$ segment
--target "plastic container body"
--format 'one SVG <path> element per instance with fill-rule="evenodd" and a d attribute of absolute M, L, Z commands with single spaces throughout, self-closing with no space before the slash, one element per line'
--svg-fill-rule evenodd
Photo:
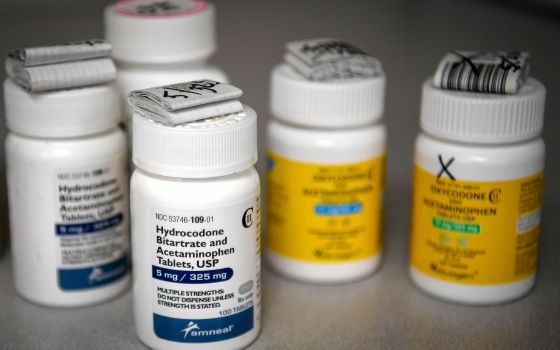
<path fill-rule="evenodd" d="M 260 328 L 260 226 L 258 210 L 259 179 L 254 167 L 225 176 L 195 179 L 165 177 L 146 172 L 139 168 L 134 171 L 131 182 L 131 208 L 132 222 L 134 311 L 136 332 L 143 343 L 154 349 L 194 349 L 211 350 L 240 349 L 246 347 L 258 336 Z M 173 253 L 166 255 L 161 249 L 167 250 L 207 252 L 221 250 L 230 252 L 211 258 L 179 258 L 180 254 Z M 216 233 L 221 230 L 226 233 L 216 236 L 195 236 L 203 230 Z M 173 232 L 189 232 L 185 237 Z M 171 243 L 163 238 L 176 241 L 185 243 Z M 171 244 L 179 244 L 177 248 L 172 248 Z M 179 304 L 188 306 L 183 309 Z"/>
<path fill-rule="evenodd" d="M 300 281 L 322 284 L 332 284 L 349 282 L 361 279 L 373 273 L 380 266 L 382 255 L 382 235 L 384 168 L 386 144 L 386 127 L 381 123 L 348 129 L 309 128 L 291 125 L 274 119 L 268 127 L 267 191 L 266 195 L 267 225 L 266 239 L 267 247 L 266 257 L 269 265 L 284 276 Z"/>
<path fill-rule="evenodd" d="M 121 129 L 113 128 L 104 133 L 74 138 L 43 138 L 23 136 L 12 132 L 7 137 L 5 146 L 7 169 L 7 184 L 10 213 L 11 241 L 15 288 L 20 295 L 32 302 L 47 306 L 66 307 L 84 306 L 101 302 L 114 297 L 126 290 L 130 280 L 127 255 L 129 249 L 128 226 L 128 198 L 125 173 L 126 157 L 126 139 Z"/>
<path fill-rule="evenodd" d="M 428 294 L 448 301 L 476 305 L 503 303 L 517 299 L 529 292 L 534 284 L 538 250 L 538 240 L 545 148 L 542 138 L 535 138 L 522 142 L 499 144 L 464 143 L 436 138 L 422 132 L 417 139 L 415 153 L 415 179 L 414 183 L 410 273 L 415 284 Z"/>

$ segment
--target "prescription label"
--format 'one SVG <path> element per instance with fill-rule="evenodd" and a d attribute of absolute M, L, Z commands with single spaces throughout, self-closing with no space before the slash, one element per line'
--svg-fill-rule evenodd
<path fill-rule="evenodd" d="M 54 182 L 56 199 L 54 231 L 58 254 L 57 272 L 59 288 L 66 291 L 84 290 L 113 283 L 124 277 L 128 271 L 128 257 L 129 244 L 127 206 L 127 182 L 123 155 L 106 162 L 79 167 L 60 168 L 56 171 Z"/>
<path fill-rule="evenodd" d="M 273 252 L 286 257 L 316 263 L 338 263 L 355 261 L 374 256 L 380 252 L 382 245 L 383 208 L 382 198 L 384 187 L 385 159 L 384 155 L 360 162 L 344 164 L 322 164 L 301 162 L 286 158 L 269 151 L 267 162 L 267 221 L 266 240 L 268 248 Z"/>
<path fill-rule="evenodd" d="M 543 172 L 525 178 L 503 181 L 469 181 L 441 176 L 427 171 L 416 164 L 414 174 L 414 179 L 411 248 L 411 264 L 422 272 L 436 278 L 451 282 L 478 285 L 500 284 L 514 282 L 528 277 L 536 272 L 539 237 L 540 209 L 543 192 Z"/>
<path fill-rule="evenodd" d="M 235 338 L 253 330 L 260 321 L 260 227 L 259 198 L 255 196 L 241 203 L 218 208 L 205 209 L 154 207 L 152 214 L 152 270 L 153 330 L 159 338 L 180 343 L 211 343 Z"/>

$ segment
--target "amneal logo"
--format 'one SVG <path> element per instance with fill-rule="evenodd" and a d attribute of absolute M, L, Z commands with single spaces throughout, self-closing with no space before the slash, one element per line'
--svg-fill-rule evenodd
<path fill-rule="evenodd" d="M 100 279 L 104 272 L 100 267 L 96 267 L 92 269 L 92 271 L 89 276 L 89 282 L 92 283 Z"/>
<path fill-rule="evenodd" d="M 196 322 L 189 321 L 186 328 L 180 331 L 184 333 L 184 340 L 188 337 L 203 337 L 219 335 L 226 334 L 232 332 L 234 325 L 232 324 L 226 327 L 206 330 L 201 330 L 199 326 Z"/>
<path fill-rule="evenodd" d="M 103 282 L 103 281 L 117 277 L 125 273 L 127 268 L 125 263 L 118 266 L 110 270 L 104 270 L 100 267 L 94 267 L 88 277 L 89 283 L 91 284 Z"/>
<path fill-rule="evenodd" d="M 185 338 L 190 334 L 188 333 L 194 330 L 198 330 L 199 328 L 198 324 L 192 321 L 190 321 L 185 329 L 184 329 L 180 332 L 185 332 L 184 337 Z"/>

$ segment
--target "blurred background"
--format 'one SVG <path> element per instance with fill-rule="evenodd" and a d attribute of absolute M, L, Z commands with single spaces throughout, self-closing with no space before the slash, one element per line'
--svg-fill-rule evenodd
<path fill-rule="evenodd" d="M 560 108 L 560 1 L 552 0 L 422 0 L 355 0 L 351 1 L 317 0 L 298 1 L 216 0 L 219 50 L 211 61 L 229 74 L 232 83 L 244 90 L 243 101 L 255 108 L 259 116 L 260 171 L 263 176 L 264 128 L 269 118 L 268 97 L 269 72 L 282 58 L 285 43 L 292 40 L 320 37 L 334 37 L 350 42 L 381 60 L 388 78 L 384 121 L 389 129 L 388 170 L 386 196 L 385 262 L 378 275 L 357 284 L 329 289 L 299 285 L 282 279 L 266 271 L 264 277 L 264 326 L 262 335 L 254 345 L 255 349 L 378 348 L 560 348 L 560 275 L 556 272 L 560 262 L 560 226 L 556 218 L 560 213 Z M 433 73 L 444 52 L 450 49 L 475 50 L 522 50 L 531 52 L 531 73 L 548 87 L 544 138 L 547 145 L 547 162 L 539 276 L 535 290 L 527 298 L 510 305 L 487 310 L 449 305 L 429 299 L 414 289 L 407 278 L 408 231 L 413 144 L 417 133 L 421 83 Z M 96 0 L 81 1 L 69 0 L 0 0 L 0 55 L 4 56 L 12 48 L 103 37 L 103 9 L 108 1 Z M 108 312 L 105 305 L 87 311 L 93 321 L 110 311 L 107 324 L 96 324 L 95 333 L 78 333 L 84 343 L 67 343 L 76 334 L 39 327 L 33 331 L 47 337 L 59 336 L 61 343 L 52 342 L 69 348 L 73 344 L 82 348 L 134 348 L 139 345 L 132 331 L 129 295 L 114 303 Z M 86 313 L 65 315 L 56 310 L 44 316 L 40 307 L 17 304 L 23 302 L 12 295 L 8 301 L 2 294 L 13 294 L 7 255 L 5 250 L 0 259 L 0 339 L 5 338 L 8 348 L 32 348 L 34 343 L 18 343 L 18 322 L 31 323 L 55 319 L 76 332 L 83 332 L 74 323 L 81 323 Z M 0 172 L 0 217 L 3 236 L 7 236 L 7 218 L 4 168 Z M 92 345 L 94 336 L 102 333 L 108 346 Z M 3 112 L 0 108 L 0 138 L 5 137 Z M 24 312 L 35 313 L 39 320 L 32 321 Z M 16 318 L 16 322 L 11 325 L 5 321 Z M 345 295 L 353 300 L 345 305 Z M 6 310 L 7 303 L 16 305 Z"/>

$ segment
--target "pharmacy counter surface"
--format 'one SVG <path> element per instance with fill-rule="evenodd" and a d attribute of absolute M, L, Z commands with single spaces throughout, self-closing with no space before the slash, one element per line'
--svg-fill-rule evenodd
<path fill-rule="evenodd" d="M 265 148 L 265 128 L 268 118 L 268 82 L 270 69 L 281 60 L 284 43 L 290 40 L 326 36 L 337 37 L 354 43 L 381 60 L 388 78 L 385 121 L 389 131 L 387 187 L 385 193 L 386 214 L 384 262 L 376 274 L 360 282 L 339 286 L 312 286 L 289 281 L 264 268 L 262 282 L 262 334 L 248 349 L 560 349 L 560 253 L 560 199 L 560 117 L 560 70 L 556 67 L 560 61 L 560 16 L 557 12 L 531 13 L 490 2 L 466 0 L 386 1 L 357 1 L 346 3 L 322 0 L 273 2 L 241 1 L 217 1 L 219 51 L 214 61 L 227 72 L 234 84 L 244 90 L 243 100 L 259 113 L 259 143 L 262 161 Z M 449 304 L 428 297 L 414 287 L 408 276 L 408 241 L 413 142 L 418 130 L 418 115 L 421 83 L 435 70 L 437 63 L 447 49 L 478 49 L 522 49 L 532 53 L 531 74 L 543 82 L 548 90 L 544 138 L 547 146 L 547 159 L 539 269 L 536 286 L 528 296 L 510 304 L 488 307 L 472 307 Z M 105 304 L 79 309 L 52 309 L 33 305 L 16 295 L 13 285 L 9 245 L 5 236 L 0 257 L 0 349 L 143 349 L 134 332 L 131 291 Z M 5 55 L 9 48 L 103 36 L 102 11 L 105 1 L 25 1 L 5 0 L 0 11 L 0 54 Z M 0 190 L 0 223 L 4 237 L 8 229 L 4 186 Z M 262 178 L 265 163 L 261 161 L 258 166 Z M 0 171 L 0 182 L 5 183 L 3 167 Z M 0 136 L 6 135 L 2 125 Z"/>

